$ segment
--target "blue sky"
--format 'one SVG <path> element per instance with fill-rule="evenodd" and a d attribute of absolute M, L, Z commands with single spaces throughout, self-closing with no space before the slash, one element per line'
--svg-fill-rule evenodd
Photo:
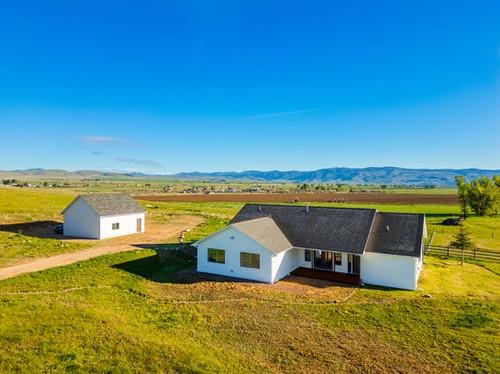
<path fill-rule="evenodd" d="M 336 166 L 357 167 L 386 165 L 430 168 L 500 168 L 500 1 L 173 1 L 46 1 L 1 2 L 0 9 L 0 169 L 42 167 L 46 168 L 124 170 L 164 173 L 199 170 L 294 169 L 304 170 Z"/>

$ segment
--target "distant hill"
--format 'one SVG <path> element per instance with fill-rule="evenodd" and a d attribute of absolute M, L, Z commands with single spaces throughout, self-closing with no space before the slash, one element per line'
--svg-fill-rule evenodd
<path fill-rule="evenodd" d="M 197 172 L 176 174 L 177 178 L 191 179 L 230 180 L 245 180 L 269 182 L 281 181 L 301 183 L 327 183 L 404 185 L 423 186 L 427 185 L 440 186 L 453 186 L 455 176 L 461 175 L 468 179 L 484 176 L 490 177 L 494 175 L 500 175 L 500 170 L 466 169 L 409 169 L 393 167 L 382 167 L 350 168 L 336 167 L 311 171 L 256 171 L 203 173 Z"/>
<path fill-rule="evenodd" d="M 0 179 L 38 180 L 55 180 L 70 179 L 74 180 L 97 179 L 129 178 L 144 177 L 150 177 L 149 175 L 140 173 L 124 173 L 106 172 L 94 170 L 87 170 L 69 171 L 61 169 L 50 169 L 35 168 L 31 169 L 5 171 L 0 170 Z"/>
<path fill-rule="evenodd" d="M 189 172 L 172 175 L 151 175 L 140 173 L 116 173 L 91 170 L 68 171 L 60 169 L 35 169 L 0 171 L 0 179 L 14 178 L 22 180 L 42 180 L 65 179 L 81 180 L 90 179 L 118 179 L 122 178 L 149 179 L 171 179 L 225 181 L 249 181 L 272 182 L 317 183 L 371 184 L 426 186 L 453 186 L 455 176 L 461 175 L 468 179 L 484 176 L 491 177 L 495 175 L 500 175 L 500 170 L 470 169 L 411 169 L 392 167 L 382 167 L 350 168 L 336 167 L 309 171 L 257 171 L 253 170 L 240 172 Z"/>

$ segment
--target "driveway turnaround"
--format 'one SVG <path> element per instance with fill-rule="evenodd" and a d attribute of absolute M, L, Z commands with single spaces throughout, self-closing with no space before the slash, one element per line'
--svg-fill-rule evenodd
<path fill-rule="evenodd" d="M 165 225 L 156 224 L 148 225 L 147 230 L 145 233 L 131 235 L 114 239 L 103 240 L 94 247 L 85 250 L 36 259 L 30 262 L 3 268 L 0 268 L 0 280 L 11 278 L 24 274 L 36 272 L 56 267 L 64 266 L 104 255 L 135 250 L 141 249 L 140 245 L 164 243 L 169 240 L 177 239 L 180 233 L 197 225 L 203 221 L 202 217 L 192 216 L 187 216 L 178 223 L 173 222 Z"/>

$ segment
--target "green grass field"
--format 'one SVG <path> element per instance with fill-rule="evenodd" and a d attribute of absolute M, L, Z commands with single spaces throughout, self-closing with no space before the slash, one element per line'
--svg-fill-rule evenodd
<path fill-rule="evenodd" d="M 157 248 L 105 256 L 69 266 L 0 281 L 0 372 L 24 371 L 123 372 L 377 372 L 495 372 L 500 365 L 497 346 L 499 341 L 500 270 L 497 264 L 483 263 L 461 265 L 456 261 L 427 256 L 420 282 L 421 291 L 413 292 L 366 287 L 359 289 L 339 286 L 315 287 L 284 281 L 273 286 L 244 283 L 207 281 L 178 271 L 193 268 L 193 259 L 177 250 L 177 246 L 164 243 Z M 0 189 L 0 267 L 16 261 L 79 249 L 74 242 L 68 249 L 60 240 L 37 237 L 4 230 L 9 224 L 61 220 L 60 212 L 73 198 L 75 194 L 40 190 Z M 205 221 L 185 236 L 187 241 L 196 240 L 223 226 L 242 207 L 242 203 L 159 203 L 143 202 L 150 219 L 158 223 L 167 223 L 180 215 L 204 216 Z M 385 211 L 427 213 L 429 230 L 436 229 L 435 243 L 448 241 L 454 229 L 437 225 L 443 218 L 458 213 L 458 207 L 423 205 L 367 205 Z M 499 218 L 471 218 L 466 221 L 477 244 L 499 249 L 498 238 L 488 236 L 499 229 Z"/>
<path fill-rule="evenodd" d="M 16 223 L 32 223 L 41 221 L 54 222 L 62 222 L 60 213 L 69 202 L 76 196 L 76 192 L 47 189 L 0 188 L 0 266 L 5 266 L 16 263 L 28 261 L 33 258 L 74 251 L 89 247 L 92 243 L 79 243 L 54 239 L 41 238 L 23 231 L 11 230 L 10 225 Z M 205 217 L 205 222 L 195 230 L 186 234 L 186 241 L 194 241 L 224 226 L 237 212 L 242 207 L 243 203 L 203 202 L 192 203 L 188 202 L 169 203 L 165 202 L 141 202 L 148 212 L 148 218 L 159 223 L 166 223 L 179 215 L 195 215 Z M 435 231 L 433 245 L 448 245 L 457 229 L 456 227 L 444 226 L 439 224 L 444 218 L 459 214 L 458 206 L 440 205 L 361 204 L 354 204 L 316 203 L 315 205 L 350 207 L 365 207 L 376 208 L 381 211 L 425 213 L 427 216 L 428 232 Z M 479 247 L 500 250 L 500 217 L 469 217 L 464 224 L 471 232 L 474 243 Z"/>
<path fill-rule="evenodd" d="M 288 290 L 298 285 L 290 284 L 284 289 L 277 286 L 227 282 L 186 281 L 175 272 L 193 265 L 193 260 L 181 252 L 165 249 L 158 251 L 146 250 L 107 256 L 78 264 L 0 282 L 0 371 L 153 372 L 311 372 L 368 371 L 441 372 L 452 371 L 493 372 L 498 368 L 499 310 L 499 277 L 483 267 L 432 258 L 427 259 L 421 282 L 422 291 L 412 292 L 367 288 L 356 290 L 341 285 L 297 294 Z"/>

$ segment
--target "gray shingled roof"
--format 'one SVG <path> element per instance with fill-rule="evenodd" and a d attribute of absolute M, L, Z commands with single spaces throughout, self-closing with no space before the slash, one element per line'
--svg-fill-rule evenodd
<path fill-rule="evenodd" d="M 273 253 L 277 254 L 288 249 L 292 248 L 292 245 L 277 225 L 272 218 L 266 217 L 259 218 L 241 222 L 230 224 L 248 236 L 261 244 Z"/>
<path fill-rule="evenodd" d="M 241 210 L 233 219 L 230 224 L 237 223 L 264 217 L 270 217 L 276 224 L 288 240 L 294 247 L 298 247 L 361 254 L 363 253 L 376 210 L 372 209 L 333 208 L 327 207 L 312 207 L 283 205 L 247 204 Z"/>
<path fill-rule="evenodd" d="M 377 212 L 367 245 L 366 252 L 372 252 L 419 257 L 422 249 L 423 230 L 424 220 L 424 215 L 419 214 L 383 213 Z"/>
<path fill-rule="evenodd" d="M 82 199 L 100 216 L 106 216 L 139 213 L 143 213 L 144 210 L 133 198 L 126 194 L 116 193 L 97 193 L 95 194 L 87 194 L 78 196 L 62 213 L 63 213 L 78 199 Z"/>

